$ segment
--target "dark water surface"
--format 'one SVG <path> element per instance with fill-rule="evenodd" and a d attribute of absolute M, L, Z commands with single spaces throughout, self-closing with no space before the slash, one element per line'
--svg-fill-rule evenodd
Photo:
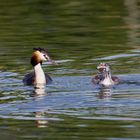
<path fill-rule="evenodd" d="M 140 140 L 140 48 L 140 4 L 139 0 L 118 0 L 114 1 L 94 0 L 81 0 L 73 1 L 56 0 L 52 1 L 40 0 L 26 0 L 22 1 L 12 0 L 1 0 L 0 3 L 0 89 L 0 135 L 2 140 L 7 140 L 11 139 L 15 140 L 30 139 L 53 139 L 68 140 L 73 139 L 86 140 L 90 139 L 113 140 Z M 45 90 L 35 89 L 31 86 L 27 86 L 23 85 L 22 80 L 25 74 L 29 72 L 32 68 L 30 65 L 30 59 L 33 47 L 42 47 L 47 48 L 50 55 L 58 64 L 56 67 L 47 63 L 43 63 L 43 69 L 49 73 L 53 79 L 53 83 L 46 86 Z M 91 77 L 97 73 L 96 67 L 99 62 L 106 62 L 111 66 L 113 74 L 117 75 L 122 81 L 119 85 L 115 86 L 110 89 L 103 89 L 91 83 Z M 108 93 L 111 95 L 106 98 L 103 93 Z"/>

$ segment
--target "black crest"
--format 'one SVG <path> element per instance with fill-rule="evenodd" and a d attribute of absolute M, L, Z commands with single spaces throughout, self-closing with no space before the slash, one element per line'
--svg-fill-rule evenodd
<path fill-rule="evenodd" d="M 42 52 L 46 52 L 48 51 L 43 48 L 37 47 L 39 48 L 33 48 L 33 50 Z"/>

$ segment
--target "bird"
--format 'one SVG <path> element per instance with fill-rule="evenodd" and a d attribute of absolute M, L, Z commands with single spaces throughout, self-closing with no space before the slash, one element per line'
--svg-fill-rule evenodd
<path fill-rule="evenodd" d="M 108 87 L 118 84 L 120 80 L 118 77 L 114 76 L 111 75 L 111 73 L 110 66 L 106 63 L 101 63 L 97 66 L 97 70 L 100 72 L 92 78 L 92 82 L 93 84 L 97 84 L 103 86 L 104 87 Z"/>
<path fill-rule="evenodd" d="M 40 48 L 40 47 L 38 48 L 33 48 L 34 51 L 31 58 L 30 62 L 33 67 L 33 71 L 25 75 L 25 77 L 23 79 L 23 83 L 26 85 L 34 85 L 36 89 L 37 88 L 44 87 L 46 84 L 52 82 L 52 78 L 46 73 L 45 74 L 42 68 L 42 62 L 44 61 L 48 61 L 52 63 L 55 63 L 54 60 L 51 59 L 48 54 L 47 50 L 43 49 L 45 48 Z"/>

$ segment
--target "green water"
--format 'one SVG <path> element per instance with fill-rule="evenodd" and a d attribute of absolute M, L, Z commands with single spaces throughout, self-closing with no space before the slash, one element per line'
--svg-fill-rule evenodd
<path fill-rule="evenodd" d="M 63 140 L 76 139 L 118 140 L 136 140 L 140 139 L 140 60 L 139 62 L 140 54 L 140 4 L 139 0 L 73 0 L 69 1 L 63 0 L 26 0 L 22 1 L 14 0 L 0 0 L 0 89 L 0 135 L 2 140 L 39 139 L 59 139 Z M 48 49 L 49 55 L 59 64 L 55 66 L 45 63 L 43 65 L 43 69 L 49 73 L 53 79 L 53 83 L 46 86 L 46 91 L 35 91 L 31 86 L 25 86 L 22 82 L 23 76 L 33 68 L 30 64 L 30 59 L 33 47 L 42 47 Z M 112 73 L 118 76 L 124 82 L 112 88 L 112 96 L 108 98 L 103 98 L 99 96 L 100 88 L 91 83 L 92 76 L 97 73 L 96 66 L 101 62 L 107 62 L 111 67 Z M 43 93 L 41 96 L 37 94 L 39 92 Z"/>

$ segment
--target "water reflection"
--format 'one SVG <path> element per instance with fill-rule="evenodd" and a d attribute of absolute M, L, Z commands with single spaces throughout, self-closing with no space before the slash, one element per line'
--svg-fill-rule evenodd
<path fill-rule="evenodd" d="M 42 128 L 47 127 L 48 123 L 48 120 L 44 119 L 46 118 L 46 113 L 48 112 L 44 111 L 40 111 L 33 113 L 35 114 L 36 122 L 35 120 L 37 127 L 42 127 L 40 128 L 44 127 Z M 34 88 L 34 90 L 32 96 L 35 97 L 35 100 L 40 99 L 40 97 L 43 98 L 46 94 L 47 96 L 46 88 L 44 87 L 46 86 L 42 87 L 42 84 L 40 88 Z"/>
<path fill-rule="evenodd" d="M 40 88 L 34 88 L 32 95 L 33 96 L 34 96 L 37 97 L 35 96 L 40 97 L 45 96 L 47 93 L 45 87 L 43 88 L 44 87 Z"/>
<path fill-rule="evenodd" d="M 103 87 L 103 85 L 100 89 L 99 94 L 98 92 L 98 96 L 101 100 L 102 99 L 106 98 L 111 97 L 112 93 L 112 91 L 110 87 Z"/>
<path fill-rule="evenodd" d="M 18 140 L 27 138 L 34 139 L 57 139 L 55 138 L 68 139 L 74 138 L 83 139 L 85 138 L 90 139 L 119 139 L 138 138 L 140 126 L 139 119 L 139 112 L 140 86 L 134 81 L 139 81 L 140 75 L 129 76 L 133 74 L 139 73 L 139 21 L 139 2 L 136 0 L 100 1 L 95 0 L 79 1 L 79 3 L 62 1 L 49 1 L 42 0 L 35 1 L 31 0 L 20 2 L 16 0 L 10 1 L 2 1 L 0 17 L 1 24 L 0 28 L 1 32 L 0 39 L 1 44 L 0 49 L 1 59 L 1 71 L 8 71 L 18 73 L 18 75 L 11 75 L 1 72 L 1 95 L 6 98 L 1 98 L 0 111 L 1 117 L 5 118 L 1 124 L 1 135 L 15 136 Z M 48 66 L 47 70 L 51 75 L 55 77 L 55 83 L 46 90 L 42 88 L 33 90 L 26 86 L 22 86 L 21 77 L 19 77 L 31 69 L 27 62 L 30 57 L 30 53 L 33 47 L 46 47 L 49 51 L 51 48 L 52 57 L 62 60 L 59 67 Z M 88 76 L 95 72 L 95 65 L 101 60 L 97 58 L 102 58 L 103 61 L 113 65 L 113 72 L 116 74 L 124 74 L 122 77 L 126 82 L 117 86 L 117 89 L 112 89 L 114 93 L 112 98 L 110 98 L 112 93 L 111 89 L 101 87 L 100 92 L 91 84 Z M 64 122 L 50 126 L 51 120 L 60 120 L 62 118 Z M 49 127 L 44 130 L 32 127 L 32 123 L 38 127 L 47 127 L 49 122 Z M 137 46 L 137 52 L 130 54 L 132 46 Z M 82 116 L 88 117 L 84 119 L 76 118 Z M 97 91 L 100 99 L 95 98 Z M 31 92 L 33 97 L 28 97 Z M 48 92 L 52 94 L 52 96 L 48 96 Z M 104 131 L 105 128 L 111 131 Z M 6 117 L 13 118 L 7 120 Z M 47 109 L 53 109 L 53 112 Z M 108 100 L 101 100 L 104 98 Z"/>
<path fill-rule="evenodd" d="M 36 122 L 37 127 L 41 128 L 48 127 L 48 120 L 45 119 L 46 113 L 47 112 L 35 112 L 35 118 L 37 119 Z"/>
<path fill-rule="evenodd" d="M 139 10 L 137 5 L 137 1 L 135 0 L 125 0 L 124 3 L 127 8 L 128 12 L 128 14 L 129 14 L 127 18 L 125 18 L 125 21 L 129 28 L 128 32 L 128 36 L 129 40 L 127 43 L 128 43 L 128 45 L 135 47 L 139 46 L 138 43 L 139 45 L 139 40 L 137 32 L 138 32 L 138 28 L 140 27 L 139 24 Z"/>

